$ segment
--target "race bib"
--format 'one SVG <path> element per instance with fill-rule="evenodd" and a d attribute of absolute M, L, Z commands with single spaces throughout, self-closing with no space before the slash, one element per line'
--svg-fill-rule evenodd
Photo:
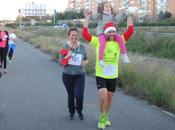
<path fill-rule="evenodd" d="M 116 66 L 114 65 L 109 65 L 105 66 L 103 69 L 102 67 L 103 71 L 103 75 L 106 76 L 114 76 L 116 73 Z"/>
<path fill-rule="evenodd" d="M 82 62 L 82 54 L 78 54 L 72 53 L 72 56 L 69 61 L 68 64 L 77 66 L 81 66 Z"/>

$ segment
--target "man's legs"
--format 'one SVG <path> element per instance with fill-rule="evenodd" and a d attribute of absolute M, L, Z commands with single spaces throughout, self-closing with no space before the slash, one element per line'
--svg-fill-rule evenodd
<path fill-rule="evenodd" d="M 103 88 L 99 89 L 98 93 L 99 91 L 99 100 L 100 110 L 101 114 L 107 113 L 106 112 L 106 108 L 107 98 L 107 89 L 106 88 Z"/>
<path fill-rule="evenodd" d="M 99 77 L 96 77 L 97 86 L 99 97 L 99 106 L 101 114 L 100 115 L 98 124 L 98 128 L 103 129 L 106 127 L 104 126 L 110 126 L 111 124 L 110 119 L 109 121 L 108 115 L 112 102 L 113 93 L 115 92 L 116 86 L 116 78 L 112 79 L 107 79 Z"/>
<path fill-rule="evenodd" d="M 99 94 L 99 105 L 101 114 L 100 114 L 98 126 L 100 129 L 104 129 L 106 125 L 109 126 L 111 125 L 111 123 L 108 117 L 108 113 L 110 109 L 112 102 L 113 92 L 108 91 L 106 88 L 102 88 L 98 90 Z"/>
<path fill-rule="evenodd" d="M 106 111 L 107 97 L 107 89 L 105 88 L 101 88 L 98 90 L 99 98 L 99 106 L 101 114 L 100 113 L 98 124 L 98 128 L 100 129 L 104 129 L 106 124 L 105 123 L 105 115 Z"/>
<path fill-rule="evenodd" d="M 112 102 L 113 92 L 107 91 L 107 96 L 106 109 L 106 113 L 108 113 L 110 109 Z"/>
<path fill-rule="evenodd" d="M 108 114 L 111 107 L 112 103 L 113 92 L 107 91 L 107 95 L 106 108 L 105 107 L 106 111 L 104 115 L 105 117 L 105 124 L 106 126 L 110 126 L 111 124 L 111 120 L 110 122 Z"/>

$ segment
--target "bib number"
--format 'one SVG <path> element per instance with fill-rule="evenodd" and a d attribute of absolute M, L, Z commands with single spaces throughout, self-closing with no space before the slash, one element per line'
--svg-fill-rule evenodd
<path fill-rule="evenodd" d="M 72 53 L 72 56 L 69 61 L 68 64 L 77 66 L 81 66 L 82 62 L 82 54 L 78 54 Z"/>

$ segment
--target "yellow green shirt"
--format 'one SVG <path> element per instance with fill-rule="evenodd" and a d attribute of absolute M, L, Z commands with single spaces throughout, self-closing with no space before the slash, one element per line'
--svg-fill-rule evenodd
<path fill-rule="evenodd" d="M 99 50 L 99 42 L 98 37 L 96 37 L 92 36 L 91 42 L 90 44 L 96 48 L 96 68 L 95 66 L 96 70 L 96 76 L 108 79 L 118 78 L 118 64 L 120 53 L 120 49 L 119 44 L 115 41 L 107 41 L 104 52 L 104 63 L 108 65 L 112 65 L 113 67 L 111 68 L 114 68 L 110 70 L 110 74 L 112 72 L 113 74 L 109 76 L 110 75 L 105 75 L 103 71 L 104 71 L 102 67 L 100 66 L 98 57 L 99 53 L 98 54 Z"/>

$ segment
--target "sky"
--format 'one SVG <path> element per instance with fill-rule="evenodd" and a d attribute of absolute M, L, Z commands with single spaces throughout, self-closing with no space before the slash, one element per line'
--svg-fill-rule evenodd
<path fill-rule="evenodd" d="M 37 3 L 40 4 L 46 4 L 46 9 L 56 9 L 58 11 L 63 11 L 67 8 L 68 4 L 68 0 L 0 0 L 1 1 L 0 4 L 1 2 L 0 6 L 1 4 L 0 11 L 0 20 L 7 20 L 5 19 L 11 20 L 15 20 L 17 15 L 18 15 L 18 11 L 19 9 L 23 9 L 25 5 L 25 3 L 31 2 L 29 3 L 32 3 L 33 2 L 37 4 Z"/>

